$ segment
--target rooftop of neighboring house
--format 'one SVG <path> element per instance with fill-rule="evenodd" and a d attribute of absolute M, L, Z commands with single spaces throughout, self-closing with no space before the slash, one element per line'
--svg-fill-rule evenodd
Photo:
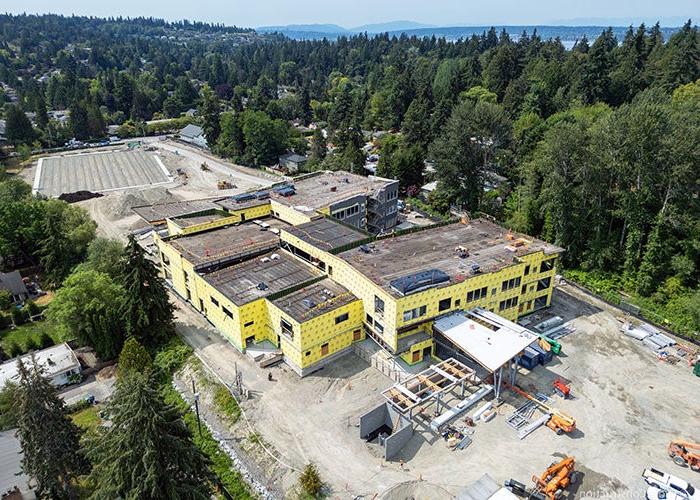
<path fill-rule="evenodd" d="M 494 272 L 510 265 L 519 257 L 541 251 L 551 256 L 562 252 L 562 248 L 525 235 L 511 232 L 485 219 L 475 219 L 466 224 L 456 223 L 429 228 L 416 232 L 383 239 L 342 252 L 337 255 L 378 285 L 395 296 L 403 296 L 391 282 L 404 278 L 410 280 L 419 273 L 428 272 L 437 277 L 441 284 L 460 282 L 475 275 Z"/>
<path fill-rule="evenodd" d="M 300 225 L 286 228 L 285 232 L 297 237 L 303 241 L 325 251 L 330 251 L 348 244 L 354 243 L 368 237 L 365 233 L 325 217 L 323 217 Z"/>
<path fill-rule="evenodd" d="M 50 378 L 69 370 L 79 368 L 80 364 L 73 350 L 69 347 L 67 343 L 64 343 L 38 351 L 33 352 L 35 362 L 44 369 L 44 374 Z M 17 364 L 18 359 L 11 359 L 5 362 L 0 365 L 0 387 L 4 387 L 5 383 L 9 380 L 16 382 L 20 379 Z M 19 359 L 26 367 L 31 367 L 31 354 L 26 354 Z"/>
<path fill-rule="evenodd" d="M 255 300 L 275 294 L 322 276 L 321 271 L 281 250 L 276 250 L 228 267 L 203 275 L 202 278 L 235 304 L 241 306 Z"/>
<path fill-rule="evenodd" d="M 275 197 L 276 200 L 301 212 L 310 213 L 358 195 L 368 195 L 398 182 L 396 181 L 373 176 L 364 176 L 342 171 L 324 171 L 324 172 L 309 174 L 293 179 L 295 194 L 288 197 Z"/>
<path fill-rule="evenodd" d="M 201 136 L 204 134 L 202 127 L 193 124 L 189 124 L 183 128 L 179 133 L 179 135 L 185 137 L 189 138 L 193 138 Z"/>
<path fill-rule="evenodd" d="M 280 219 L 266 218 L 199 233 L 172 238 L 167 242 L 196 268 L 218 264 L 223 264 L 229 261 L 240 260 L 252 255 L 274 249 L 279 246 L 279 230 L 291 227 Z"/>
<path fill-rule="evenodd" d="M 279 157 L 280 161 L 288 161 L 296 163 L 302 163 L 307 161 L 309 159 L 305 156 L 304 156 L 294 153 L 289 153 Z"/>
<path fill-rule="evenodd" d="M 359 299 L 346 289 L 329 278 L 324 279 L 315 283 L 272 301 L 274 305 L 293 318 L 297 322 L 302 323 L 348 304 Z"/>
<path fill-rule="evenodd" d="M 0 290 L 7 290 L 13 295 L 27 294 L 28 292 L 26 287 L 18 270 L 7 273 L 0 273 Z"/>

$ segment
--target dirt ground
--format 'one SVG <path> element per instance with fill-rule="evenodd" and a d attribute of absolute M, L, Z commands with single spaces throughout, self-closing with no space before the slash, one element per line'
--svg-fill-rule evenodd
<path fill-rule="evenodd" d="M 144 143 L 143 148 L 154 148 L 156 153 L 165 166 L 175 178 L 174 182 L 157 186 L 106 192 L 104 196 L 77 203 L 87 210 L 98 225 L 98 235 L 110 238 L 125 240 L 129 233 L 147 227 L 146 223 L 130 209 L 135 206 L 174 201 L 228 196 L 259 187 L 266 187 L 282 179 L 269 173 L 237 165 L 218 159 L 199 149 L 166 139 L 152 137 L 142 139 Z M 36 162 L 20 171 L 20 176 L 31 185 L 36 173 Z M 219 180 L 227 180 L 237 187 L 223 191 L 216 188 Z M 203 163 L 207 164 L 207 170 L 200 168 Z"/>
<path fill-rule="evenodd" d="M 203 360 L 226 380 L 233 380 L 234 364 L 243 372 L 243 381 L 253 396 L 242 406 L 259 433 L 275 449 L 283 461 L 299 468 L 309 461 L 317 463 L 323 476 L 332 488 L 332 498 L 372 497 L 377 494 L 386 498 L 424 498 L 427 484 L 455 495 L 486 472 L 499 482 L 512 478 L 529 485 L 530 478 L 564 455 L 573 455 L 584 478 L 569 496 L 643 498 L 644 484 L 640 477 L 643 468 L 653 466 L 698 483 L 696 475 L 674 465 L 665 454 L 666 443 L 676 437 L 699 440 L 700 408 L 697 398 L 699 382 L 685 363 L 673 366 L 658 361 L 653 353 L 641 343 L 619 332 L 619 313 L 567 286 L 555 292 L 553 307 L 547 312 L 573 320 L 577 331 L 562 339 L 563 353 L 547 366 L 519 373 L 519 385 L 530 391 L 550 392 L 552 379 L 560 376 L 572 382 L 573 400 L 554 399 L 554 405 L 577 420 L 577 430 L 570 435 L 558 436 L 544 426 L 520 441 L 505 419 L 524 400 L 507 392 L 494 420 L 476 425 L 472 445 L 461 451 L 450 451 L 442 438 L 417 421 L 415 435 L 397 458 L 385 463 L 375 446 L 359 439 L 358 417 L 382 401 L 380 392 L 393 382 L 353 354 L 302 380 L 282 364 L 270 370 L 275 381 L 267 381 L 267 372 L 223 342 L 207 322 L 192 310 L 182 304 L 178 311 L 178 328 L 183 337 L 196 348 Z M 297 475 L 278 469 L 283 487 L 291 487 Z"/>

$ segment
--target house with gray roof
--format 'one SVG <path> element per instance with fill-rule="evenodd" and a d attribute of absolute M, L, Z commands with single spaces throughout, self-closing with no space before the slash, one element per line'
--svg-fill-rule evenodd
<path fill-rule="evenodd" d="M 205 135 L 203 130 L 200 126 L 192 124 L 187 124 L 179 133 L 180 138 L 184 141 L 195 145 L 202 148 L 207 148 L 207 143 Z"/>
<path fill-rule="evenodd" d="M 0 273 L 0 290 L 7 290 L 11 294 L 13 302 L 22 302 L 28 298 L 29 298 L 29 294 L 20 274 L 18 271 L 13 271 L 9 273 Z"/>

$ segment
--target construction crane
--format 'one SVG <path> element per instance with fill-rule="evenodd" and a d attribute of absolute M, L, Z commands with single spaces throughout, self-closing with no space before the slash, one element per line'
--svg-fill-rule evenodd
<path fill-rule="evenodd" d="M 535 403 L 547 413 L 551 416 L 545 425 L 554 431 L 559 435 L 572 432 L 576 429 L 576 422 L 573 418 L 550 406 L 514 385 L 506 384 L 505 385 L 518 394 Z"/>
<path fill-rule="evenodd" d="M 669 455 L 676 464 L 682 466 L 689 466 L 693 471 L 700 472 L 700 444 L 696 443 L 687 442 L 680 440 L 675 440 L 670 442 L 667 449 Z"/>
<path fill-rule="evenodd" d="M 575 481 L 576 478 L 574 469 L 575 463 L 574 457 L 566 457 L 558 463 L 553 463 L 539 476 L 534 475 L 532 479 L 535 484 L 535 491 L 533 497 L 539 497 L 548 500 L 553 500 L 560 498 L 566 488 Z"/>

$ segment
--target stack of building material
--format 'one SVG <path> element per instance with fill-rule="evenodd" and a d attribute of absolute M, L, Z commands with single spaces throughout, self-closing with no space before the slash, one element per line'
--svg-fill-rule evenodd
<path fill-rule="evenodd" d="M 550 362 L 553 358 L 553 353 L 550 349 L 549 351 L 544 349 L 537 343 L 533 343 L 530 347 L 536 351 L 539 355 L 539 360 L 540 364 L 545 365 Z"/>
<path fill-rule="evenodd" d="M 541 363 L 539 352 L 529 346 L 523 352 L 519 359 L 519 364 L 525 368 L 531 370 Z"/>
<path fill-rule="evenodd" d="M 669 347 L 676 344 L 674 340 L 667 336 L 662 333 L 658 333 L 649 336 L 643 339 L 643 342 L 651 349 L 655 351 Z"/>

